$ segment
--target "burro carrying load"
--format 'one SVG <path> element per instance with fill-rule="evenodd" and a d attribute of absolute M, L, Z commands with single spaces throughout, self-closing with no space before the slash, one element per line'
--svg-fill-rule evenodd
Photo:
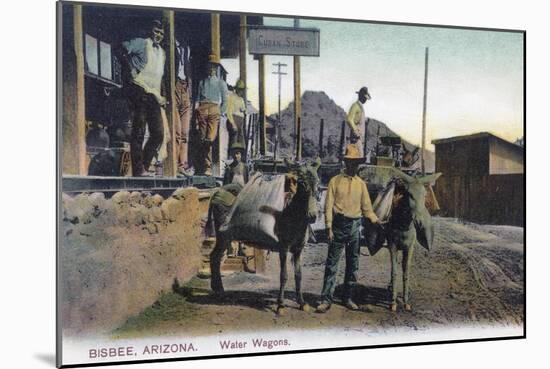
<path fill-rule="evenodd" d="M 390 289 L 392 293 L 390 308 L 394 312 L 397 308 L 397 292 L 396 288 L 397 268 L 397 254 L 400 249 L 403 254 L 402 260 L 403 278 L 403 300 L 405 310 L 412 310 L 409 301 L 409 275 L 414 248 L 417 243 L 428 250 L 432 248 L 434 237 L 434 226 L 429 212 L 426 206 L 426 186 L 436 181 L 442 173 L 440 173 L 419 177 L 413 177 L 395 169 L 395 177 L 384 190 L 379 193 L 373 205 L 374 211 L 384 224 L 381 228 L 366 221 L 366 241 L 371 255 L 376 254 L 387 241 L 386 247 L 390 250 L 391 266 L 391 276 Z"/>
<path fill-rule="evenodd" d="M 277 213 L 282 213 L 285 201 L 285 175 L 263 175 L 257 172 L 248 182 L 240 193 L 229 213 L 226 222 L 220 229 L 224 236 L 232 239 L 257 245 L 257 247 L 276 251 L 279 240 L 275 232 L 276 218 Z"/>
<path fill-rule="evenodd" d="M 320 166 L 320 159 L 312 163 L 305 163 L 297 164 L 286 161 L 288 174 L 271 176 L 258 173 L 253 176 L 239 194 L 228 215 L 226 223 L 220 228 L 220 232 L 216 237 L 223 237 L 225 241 L 237 240 L 246 242 L 257 248 L 273 250 L 279 253 L 281 271 L 280 276 L 280 288 L 277 301 L 277 313 L 282 314 L 284 310 L 284 291 L 287 279 L 287 254 L 292 252 L 294 268 L 297 301 L 301 310 L 308 311 L 309 307 L 303 299 L 301 288 L 301 255 L 308 236 L 308 225 L 315 222 L 318 213 L 316 197 L 317 196 L 319 179 L 317 171 Z M 223 293 L 223 286 L 220 271 L 220 264 L 224 251 L 222 246 L 225 242 L 217 242 L 215 248 L 210 255 L 211 277 L 211 288 L 218 293 Z"/>

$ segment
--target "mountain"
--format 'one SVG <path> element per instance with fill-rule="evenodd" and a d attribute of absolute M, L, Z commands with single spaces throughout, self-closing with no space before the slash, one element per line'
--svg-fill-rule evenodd
<path fill-rule="evenodd" d="M 324 91 L 305 91 L 302 96 L 302 157 L 316 157 L 319 153 L 319 145 L 320 121 L 324 118 L 324 131 L 323 144 L 324 150 L 323 161 L 332 162 L 338 161 L 339 149 L 342 123 L 346 118 L 347 112 L 333 101 Z M 289 157 L 293 155 L 294 145 L 294 104 L 292 101 L 285 110 L 281 110 L 281 136 L 279 140 L 279 151 L 280 155 Z M 368 117 L 367 136 L 367 148 L 371 150 L 376 148 L 378 135 L 383 136 L 399 136 L 384 123 L 373 118 Z M 431 173 L 435 167 L 435 153 L 426 150 L 425 155 L 426 170 Z M 277 121 L 277 114 L 272 114 L 267 118 L 270 123 L 275 125 Z M 407 150 L 413 150 L 416 146 L 402 139 Z M 350 133 L 346 125 L 346 136 Z M 273 140 L 273 136 L 268 139 Z"/>

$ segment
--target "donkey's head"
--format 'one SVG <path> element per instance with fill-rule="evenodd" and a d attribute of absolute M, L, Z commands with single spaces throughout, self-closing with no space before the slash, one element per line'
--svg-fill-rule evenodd
<path fill-rule="evenodd" d="M 294 210 L 300 212 L 303 210 L 306 214 L 299 214 L 299 216 L 305 215 L 309 223 L 314 223 L 316 220 L 318 212 L 317 202 L 319 181 L 318 172 L 321 162 L 318 157 L 315 161 L 305 163 L 305 164 L 293 162 L 285 159 L 285 163 L 288 169 L 287 179 L 289 177 L 292 187 L 292 181 L 295 187 L 294 194 L 292 201 L 292 206 Z"/>
<path fill-rule="evenodd" d="M 409 200 L 409 205 L 413 213 L 423 212 L 425 210 L 426 194 L 426 190 L 425 185 L 436 181 L 441 175 L 441 173 L 435 173 L 430 175 L 419 177 L 412 177 L 400 171 L 396 171 L 397 177 L 401 180 L 396 189 L 399 191 L 407 192 Z"/>
<path fill-rule="evenodd" d="M 436 173 L 431 175 L 420 177 L 411 177 L 400 171 L 396 171 L 400 180 L 396 184 L 394 199 L 401 194 L 402 196 L 400 201 L 405 201 L 402 203 L 396 203 L 395 214 L 392 214 L 392 219 L 395 215 L 396 222 L 394 227 L 396 230 L 407 231 L 411 228 L 412 221 L 416 232 L 416 240 L 424 247 L 430 251 L 434 240 L 434 227 L 429 213 L 425 205 L 426 199 L 426 192 L 425 185 L 436 181 L 442 173 Z"/>

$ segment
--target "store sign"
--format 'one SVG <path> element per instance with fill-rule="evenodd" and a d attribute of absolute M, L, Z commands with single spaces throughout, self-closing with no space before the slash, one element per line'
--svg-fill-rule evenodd
<path fill-rule="evenodd" d="M 319 46 L 320 42 L 320 33 L 319 29 L 309 28 L 296 28 L 259 26 L 249 28 L 249 54 L 279 55 L 317 56 L 319 56 L 320 50 Z"/>

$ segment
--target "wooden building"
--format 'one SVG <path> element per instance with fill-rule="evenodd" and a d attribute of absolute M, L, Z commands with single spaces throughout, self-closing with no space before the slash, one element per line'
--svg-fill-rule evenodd
<path fill-rule="evenodd" d="M 435 140 L 431 141 L 435 146 L 435 170 L 443 174 L 436 184 L 435 190 L 441 209 L 441 215 L 459 218 L 479 223 L 494 224 L 524 225 L 524 148 L 486 132 Z"/>
<path fill-rule="evenodd" d="M 154 19 L 162 20 L 165 27 L 165 39 L 163 47 L 166 53 L 166 66 L 163 80 L 166 97 L 169 103 L 166 113 L 172 139 L 168 145 L 168 155 L 163 164 L 165 177 L 175 177 L 177 167 L 174 146 L 175 128 L 174 121 L 177 114 L 175 99 L 176 64 L 175 57 L 175 42 L 184 40 L 192 55 L 191 76 L 193 90 L 192 103 L 196 97 L 198 81 L 206 75 L 208 55 L 214 53 L 223 58 L 239 58 L 239 75 L 230 76 L 229 80 L 232 84 L 238 78 L 247 81 L 246 60 L 247 25 L 257 25 L 262 23 L 262 17 L 232 14 L 162 9 L 150 7 L 131 7 L 63 2 L 59 4 L 58 32 L 62 38 L 58 51 L 60 95 L 58 99 L 61 137 L 59 154 L 62 174 L 87 176 L 91 157 L 98 152 L 89 143 L 89 133 L 94 129 L 104 129 L 110 140 L 101 132 L 95 137 L 106 138 L 112 148 L 114 141 L 124 141 L 132 128 L 125 97 L 123 93 L 121 64 L 116 52 L 122 42 L 137 37 L 147 37 Z M 219 176 L 222 154 L 219 147 L 215 147 L 214 154 L 218 161 L 217 170 Z M 116 149 L 128 151 L 128 146 L 117 142 Z M 218 74 L 225 79 L 228 73 L 221 67 Z M 248 117 L 257 122 L 258 117 Z"/>

